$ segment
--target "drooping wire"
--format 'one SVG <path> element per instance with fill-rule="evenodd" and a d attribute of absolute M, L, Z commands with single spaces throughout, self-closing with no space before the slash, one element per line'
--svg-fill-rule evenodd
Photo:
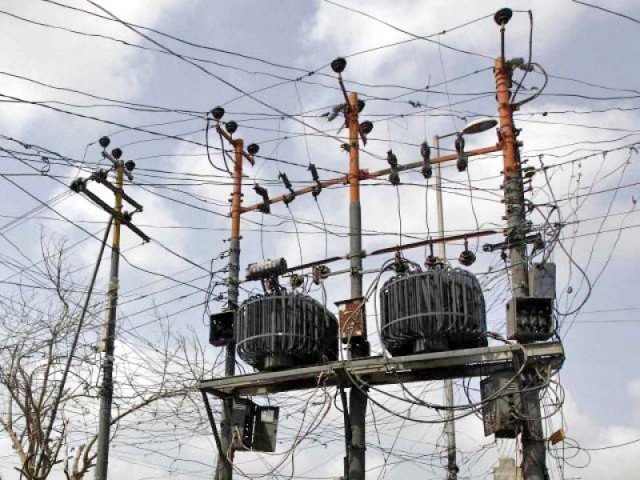
<path fill-rule="evenodd" d="M 533 37 L 533 14 L 531 10 L 528 11 L 529 25 L 529 32 L 528 55 L 528 60 L 527 65 L 531 65 L 532 61 Z M 525 68 L 524 73 L 521 79 L 517 84 L 517 86 L 511 100 L 515 104 L 515 99 L 519 91 L 523 85 L 527 75 L 529 71 L 529 68 Z"/>
<path fill-rule="evenodd" d="M 210 155 L 209 138 L 210 120 L 207 115 L 206 119 L 205 138 L 205 145 L 207 157 L 209 164 L 216 170 L 225 173 L 231 174 L 226 161 L 225 155 L 224 142 L 221 146 L 223 154 L 223 157 L 226 169 L 222 169 L 218 167 L 214 164 Z M 220 136 L 221 140 L 222 142 L 222 136 Z"/>

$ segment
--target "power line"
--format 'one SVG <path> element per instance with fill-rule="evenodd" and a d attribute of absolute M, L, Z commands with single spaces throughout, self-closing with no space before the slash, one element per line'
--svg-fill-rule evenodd
<path fill-rule="evenodd" d="M 639 24 L 640 24 L 640 20 L 637 19 L 625 14 L 608 9 L 598 5 L 592 4 L 579 0 L 572 0 L 573 2 L 592 8 L 596 9 L 618 16 Z"/>

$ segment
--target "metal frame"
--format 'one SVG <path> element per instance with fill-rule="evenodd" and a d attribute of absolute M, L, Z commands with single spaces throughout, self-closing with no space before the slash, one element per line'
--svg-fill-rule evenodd
<path fill-rule="evenodd" d="M 403 356 L 390 358 L 379 356 L 333 362 L 324 364 L 275 372 L 259 373 L 200 381 L 199 390 L 224 398 L 234 395 L 259 395 L 312 388 L 316 386 L 320 375 L 323 379 L 323 385 L 332 386 L 350 386 L 347 372 L 370 385 L 384 385 L 451 378 L 483 376 L 498 372 L 515 371 L 520 360 L 522 349 L 526 352 L 528 363 L 539 362 L 550 364 L 555 368 L 560 368 L 564 360 L 564 351 L 561 342 L 548 342 L 523 345 L 509 345 L 457 350 L 443 352 Z"/>

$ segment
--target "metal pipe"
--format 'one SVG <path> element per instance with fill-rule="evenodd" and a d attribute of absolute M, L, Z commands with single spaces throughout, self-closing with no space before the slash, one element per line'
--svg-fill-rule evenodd
<path fill-rule="evenodd" d="M 382 254 L 395 252 L 433 244 L 438 244 L 446 242 L 486 236 L 497 234 L 498 232 L 494 230 L 486 230 L 484 231 L 473 232 L 462 234 L 452 235 L 448 236 L 443 239 L 430 239 L 391 247 L 387 247 L 368 253 L 368 256 L 372 256 Z"/>
<path fill-rule="evenodd" d="M 453 380 L 449 379 L 444 379 L 445 405 L 450 408 L 445 411 L 445 425 L 444 427 L 447 438 L 447 462 L 448 480 L 457 480 L 457 473 L 459 469 L 457 465 L 456 432 L 455 433 L 454 413 L 452 409 L 454 403 Z M 436 168 L 436 197 L 438 224 L 439 248 L 439 257 L 446 261 L 446 249 L 444 219 L 442 188 L 441 163 L 437 163 Z M 434 144 L 436 156 L 440 157 L 440 137 L 436 135 L 434 139 Z"/>

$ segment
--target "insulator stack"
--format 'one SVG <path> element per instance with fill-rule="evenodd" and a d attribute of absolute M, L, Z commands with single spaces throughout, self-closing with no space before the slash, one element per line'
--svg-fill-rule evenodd
<path fill-rule="evenodd" d="M 239 307 L 236 319 L 235 338 L 238 354 L 242 360 L 261 371 L 271 371 L 338 360 L 338 323 L 335 316 L 322 305 L 311 297 L 294 293 L 288 293 L 281 295 L 268 295 L 249 298 Z"/>
<path fill-rule="evenodd" d="M 398 275 L 388 280 L 382 287 L 380 296 L 381 310 L 381 333 L 384 346 L 393 356 L 487 346 L 485 303 L 481 287 L 475 276 L 465 270 L 436 267 L 425 271 Z"/>

